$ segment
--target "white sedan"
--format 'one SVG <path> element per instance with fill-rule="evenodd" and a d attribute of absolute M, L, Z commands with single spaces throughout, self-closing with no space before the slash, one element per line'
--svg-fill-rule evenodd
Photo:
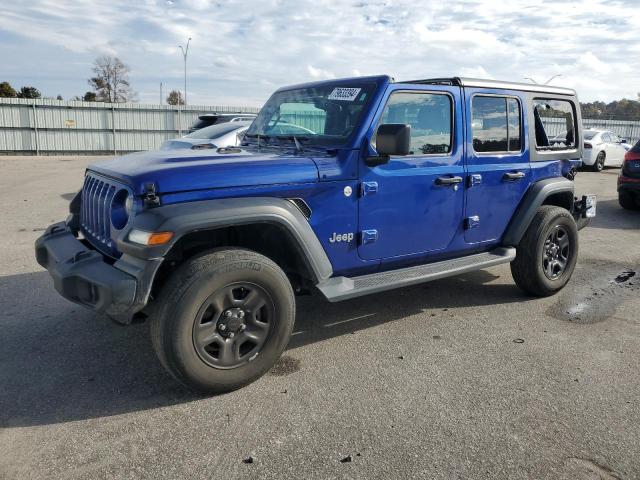
<path fill-rule="evenodd" d="M 597 172 L 602 171 L 605 166 L 622 166 L 625 154 L 631 147 L 625 139 L 621 139 L 619 136 L 612 132 L 604 130 L 594 130 L 590 129 L 583 132 L 584 139 L 582 164 L 588 166 L 593 170 Z"/>
<path fill-rule="evenodd" d="M 232 122 L 220 123 L 200 129 L 183 137 L 166 141 L 161 145 L 160 150 L 192 149 L 192 150 L 213 149 L 223 147 L 234 147 L 240 145 L 244 133 L 252 123 L 251 121 L 234 121 Z"/>

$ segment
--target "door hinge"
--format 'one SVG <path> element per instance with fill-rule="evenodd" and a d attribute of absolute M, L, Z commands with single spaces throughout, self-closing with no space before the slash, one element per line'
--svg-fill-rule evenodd
<path fill-rule="evenodd" d="M 370 181 L 372 182 L 362 182 L 361 185 L 361 196 L 364 196 L 374 194 L 378 192 L 378 183 L 374 181 Z"/>
<path fill-rule="evenodd" d="M 476 215 L 475 216 L 471 216 L 466 218 L 465 221 L 465 229 L 472 229 L 478 227 L 480 224 L 480 217 Z"/>
<path fill-rule="evenodd" d="M 367 230 L 363 230 L 361 233 L 361 243 L 364 245 L 373 243 L 377 241 L 378 237 L 378 231 L 375 229 L 371 229 Z"/>
<path fill-rule="evenodd" d="M 472 174 L 468 176 L 468 187 L 471 187 L 482 184 L 482 175 L 480 174 Z"/>

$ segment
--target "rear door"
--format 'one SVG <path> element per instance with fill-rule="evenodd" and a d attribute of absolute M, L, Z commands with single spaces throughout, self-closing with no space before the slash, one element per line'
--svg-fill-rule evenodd
<path fill-rule="evenodd" d="M 531 176 L 525 131 L 524 97 L 517 92 L 508 93 L 486 89 L 470 89 L 465 89 L 467 141 L 466 156 L 467 169 L 464 232 L 464 240 L 470 244 L 496 243 L 501 238 L 519 203 L 530 184 Z"/>

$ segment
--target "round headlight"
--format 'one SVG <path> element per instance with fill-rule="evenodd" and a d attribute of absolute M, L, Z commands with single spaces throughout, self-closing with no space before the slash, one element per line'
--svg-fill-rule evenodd
<path fill-rule="evenodd" d="M 115 194 L 111 203 L 111 222 L 114 227 L 119 230 L 125 227 L 129 219 L 129 214 L 126 206 L 130 194 L 127 190 L 121 189 Z"/>

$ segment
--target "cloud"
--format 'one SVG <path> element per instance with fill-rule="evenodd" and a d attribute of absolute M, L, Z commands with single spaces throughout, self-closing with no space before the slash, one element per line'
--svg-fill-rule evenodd
<path fill-rule="evenodd" d="M 552 83 L 576 88 L 583 100 L 636 98 L 640 64 L 640 11 L 633 0 L 503 1 L 453 0 L 446 2 L 424 2 L 420 0 L 267 0 L 146 0 L 141 2 L 111 1 L 32 0 L 4 4 L 0 24 L 0 50 L 5 78 L 18 86 L 32 83 L 49 95 L 62 93 L 66 98 L 86 92 L 91 60 L 103 53 L 118 55 L 131 66 L 131 81 L 142 101 L 157 102 L 159 83 L 163 81 L 166 91 L 183 86 L 183 60 L 177 46 L 193 36 L 188 59 L 188 100 L 202 104 L 224 104 L 232 101 L 258 106 L 279 86 L 320 79 L 386 73 L 398 79 L 460 75 L 520 81 L 529 76 L 543 81 L 557 74 L 563 75 Z"/>

